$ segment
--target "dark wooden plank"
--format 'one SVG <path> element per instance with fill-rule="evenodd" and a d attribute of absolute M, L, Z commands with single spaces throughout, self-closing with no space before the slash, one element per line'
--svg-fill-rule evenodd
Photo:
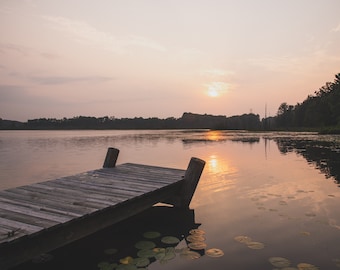
<path fill-rule="evenodd" d="M 84 215 L 92 212 L 96 210 L 97 210 L 97 208 L 79 205 L 77 205 L 67 202 L 63 202 L 61 199 L 54 195 L 55 196 L 50 196 L 49 194 L 42 191 L 36 188 L 34 188 L 30 186 L 23 186 L 12 190 L 7 190 L 10 192 L 27 196 L 27 203 L 29 204 L 30 201 L 34 201 L 35 203 L 39 202 L 38 203 L 43 206 L 46 205 L 50 207 L 57 206 L 56 208 L 58 209 L 62 209 L 66 211 L 77 213 Z"/>
<path fill-rule="evenodd" d="M 95 192 L 91 189 L 86 188 L 82 188 L 78 186 L 74 185 L 75 186 L 71 186 L 69 185 L 73 183 L 67 183 L 60 181 L 48 181 L 50 182 L 46 182 L 40 183 L 40 185 L 44 185 L 56 188 L 56 190 L 58 190 L 61 192 L 72 194 L 72 195 L 77 196 L 79 193 L 88 195 L 89 199 L 100 200 L 113 204 L 121 202 L 129 198 L 131 196 L 119 196 L 120 194 L 119 193 L 115 194 L 114 192 L 106 192 L 104 193 L 100 192 Z"/>
<path fill-rule="evenodd" d="M 39 217 L 29 215 L 8 210 L 2 209 L 0 209 L 0 217 L 3 218 L 15 221 L 21 222 L 27 224 L 41 227 L 46 229 L 47 228 L 60 224 L 59 222 L 53 221 Z"/>
<path fill-rule="evenodd" d="M 31 216 L 33 217 L 45 219 L 61 223 L 69 221 L 72 217 L 67 217 L 60 215 L 56 214 L 52 214 L 45 211 L 41 211 L 41 210 L 36 208 L 32 208 L 28 205 L 23 206 L 21 205 L 13 204 L 11 201 L 0 198 L 0 211 L 2 210 L 6 210 L 11 211 L 22 214 L 26 214 Z"/>
<path fill-rule="evenodd" d="M 22 187 L 26 190 L 39 194 L 39 198 L 44 198 L 48 199 L 52 201 L 61 201 L 66 204 L 72 205 L 73 206 L 77 206 L 86 207 L 87 209 L 94 210 L 98 210 L 102 208 L 107 206 L 107 204 L 99 202 L 101 203 L 92 202 L 87 200 L 88 196 L 87 197 L 85 193 L 83 196 L 73 196 L 73 195 L 66 192 L 57 192 L 57 190 L 54 190 L 44 185 L 36 185 L 32 186 Z"/>
<path fill-rule="evenodd" d="M 114 180 L 115 181 L 120 181 L 122 184 L 137 185 L 143 186 L 141 185 L 156 187 L 161 187 L 181 180 L 182 178 L 183 177 L 174 176 L 167 178 L 164 176 L 158 176 L 147 174 L 142 175 L 144 174 L 135 175 L 131 173 L 121 172 L 109 173 L 104 171 L 98 171 L 94 176 L 90 175 L 88 181 L 103 181 L 107 180 L 109 182 Z M 163 180 L 159 179 L 163 178 Z"/>
<path fill-rule="evenodd" d="M 160 188 L 166 185 L 182 180 L 182 178 L 179 178 L 174 181 L 173 178 L 169 181 L 165 183 L 157 180 L 160 178 L 155 178 L 149 175 L 144 176 L 138 176 L 121 173 L 109 174 L 104 174 L 100 172 L 95 177 L 91 176 L 86 182 L 99 184 L 97 185 L 105 184 L 112 188 L 119 187 L 128 190 L 144 189 L 148 190 L 148 188 L 151 190 L 156 188 Z"/>
<path fill-rule="evenodd" d="M 21 229 L 20 230 L 26 233 L 32 234 L 37 232 L 43 230 L 44 228 L 40 226 L 32 225 L 17 221 L 6 219 L 8 218 L 4 218 L 0 217 L 0 223 L 7 226 L 11 227 L 13 231 Z"/>
<path fill-rule="evenodd" d="M 54 204 L 49 201 L 38 200 L 34 200 L 30 197 L 25 194 L 24 195 L 17 192 L 13 192 L 12 188 L 11 190 L 5 190 L 0 192 L 0 198 L 7 198 L 12 200 L 16 202 L 17 204 L 25 206 L 29 205 L 29 206 L 33 208 L 37 207 L 38 208 L 42 211 L 46 211 L 46 212 L 62 214 L 63 215 L 73 217 L 79 217 L 83 215 L 83 214 L 76 211 L 70 210 L 69 207 L 65 207 L 59 204 L 57 205 Z"/>
<path fill-rule="evenodd" d="M 158 188 L 164 187 L 165 184 L 145 182 L 141 179 L 139 181 L 133 177 L 132 182 L 128 176 L 125 179 L 116 177 L 109 179 L 107 176 L 106 178 L 102 177 L 91 177 L 86 181 L 77 182 L 80 181 L 75 178 L 67 180 L 71 183 L 73 183 L 76 185 L 88 185 L 89 188 L 92 187 L 104 188 L 104 191 L 109 190 L 113 192 L 118 189 L 120 194 L 123 190 L 127 194 L 134 196 L 139 193 L 149 192 Z"/>

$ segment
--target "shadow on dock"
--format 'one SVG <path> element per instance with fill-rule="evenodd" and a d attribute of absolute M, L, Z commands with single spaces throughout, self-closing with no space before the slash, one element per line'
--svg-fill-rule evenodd
<path fill-rule="evenodd" d="M 204 249 L 193 251 L 187 247 L 188 243 L 186 238 L 192 230 L 197 230 L 201 224 L 195 223 L 195 217 L 194 210 L 162 206 L 157 206 L 149 209 L 139 214 L 73 243 L 53 251 L 47 254 L 43 254 L 31 261 L 18 266 L 14 270 L 29 269 L 105 269 L 140 269 L 136 267 L 146 267 L 154 262 L 163 263 L 169 262 L 177 256 L 187 257 L 193 256 L 193 258 L 204 255 Z"/>

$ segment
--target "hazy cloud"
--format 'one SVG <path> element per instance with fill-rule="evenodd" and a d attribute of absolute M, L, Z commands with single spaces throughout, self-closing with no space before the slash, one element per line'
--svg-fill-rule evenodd
<path fill-rule="evenodd" d="M 73 35 L 75 39 L 82 41 L 93 43 L 95 45 L 100 45 L 104 49 L 110 50 L 116 53 L 123 53 L 127 52 L 129 46 L 135 46 L 147 48 L 158 51 L 167 51 L 164 47 L 155 41 L 146 37 L 132 35 L 128 35 L 123 37 L 118 37 L 106 32 L 101 31 L 92 26 L 85 22 L 70 19 L 63 17 L 43 16 L 43 19 L 53 24 L 53 27 L 58 30 L 69 33 Z"/>
<path fill-rule="evenodd" d="M 340 32 L 340 22 L 336 27 L 331 30 L 331 32 Z"/>
<path fill-rule="evenodd" d="M 31 56 L 29 55 L 38 56 L 36 55 L 43 57 L 43 58 L 52 59 L 58 58 L 59 56 L 58 54 L 47 52 L 41 52 L 29 47 L 24 46 L 10 43 L 0 43 L 0 53 L 3 53 L 14 52 L 22 56 Z"/>
<path fill-rule="evenodd" d="M 232 71 L 231 71 L 220 69 L 207 69 L 209 70 L 204 70 L 202 73 L 205 75 L 212 77 L 222 77 L 232 75 L 235 73 Z"/>
<path fill-rule="evenodd" d="M 23 100 L 23 94 L 25 93 L 25 89 L 21 86 L 16 85 L 12 85 L 0 84 L 0 103 L 6 103 L 10 101 L 14 101 L 19 102 L 17 101 Z"/>
<path fill-rule="evenodd" d="M 82 82 L 92 82 L 97 83 L 109 81 L 114 79 L 112 77 L 94 76 L 84 76 L 76 77 L 56 76 L 47 76 L 45 77 L 30 77 L 30 79 L 36 83 L 43 85 L 56 85 L 73 83 Z"/>
<path fill-rule="evenodd" d="M 23 56 L 29 55 L 27 54 L 32 50 L 26 47 L 13 44 L 9 43 L 0 43 L 0 51 L 1 53 L 5 53 L 9 51 L 17 53 Z"/>

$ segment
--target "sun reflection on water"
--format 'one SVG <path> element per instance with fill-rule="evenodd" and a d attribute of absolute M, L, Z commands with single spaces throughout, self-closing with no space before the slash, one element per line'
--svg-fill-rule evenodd
<path fill-rule="evenodd" d="M 230 189 L 235 186 L 235 182 L 236 176 L 238 169 L 232 166 L 230 162 L 224 158 L 217 155 L 210 155 L 207 159 L 206 166 L 205 170 L 206 170 L 204 179 L 200 186 L 200 190 L 204 192 L 208 191 L 213 193 L 222 191 Z"/>
<path fill-rule="evenodd" d="M 223 135 L 221 131 L 217 131 L 213 130 L 215 131 L 210 131 L 205 134 L 205 139 L 208 141 L 220 141 L 224 139 Z"/>

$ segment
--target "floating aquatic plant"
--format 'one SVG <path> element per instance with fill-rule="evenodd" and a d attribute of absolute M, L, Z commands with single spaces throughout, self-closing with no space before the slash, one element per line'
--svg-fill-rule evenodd
<path fill-rule="evenodd" d="M 150 260 L 149 259 L 144 257 L 145 258 L 140 258 L 142 257 L 133 259 L 133 264 L 137 266 L 138 267 L 145 267 L 149 265 L 150 264 Z"/>
<path fill-rule="evenodd" d="M 247 244 L 248 248 L 253 249 L 262 249 L 266 246 L 262 243 L 260 242 L 255 242 L 251 241 L 253 242 L 247 242 Z"/>
<path fill-rule="evenodd" d="M 188 260 L 197 259 L 201 257 L 201 256 L 198 252 L 194 251 L 192 251 L 188 248 L 183 248 L 180 253 L 180 257 L 184 259 L 190 259 Z"/>
<path fill-rule="evenodd" d="M 192 242 L 188 244 L 188 246 L 190 249 L 197 250 L 202 250 L 206 248 L 207 246 L 207 244 L 203 242 Z"/>
<path fill-rule="evenodd" d="M 160 261 L 160 263 L 165 263 L 169 261 L 170 260 L 174 259 L 176 257 L 175 250 L 174 248 L 170 247 L 165 249 L 160 252 L 158 252 L 155 256 L 156 259 Z"/>
<path fill-rule="evenodd" d="M 159 248 L 157 247 L 152 250 L 156 253 L 165 252 L 165 248 Z"/>
<path fill-rule="evenodd" d="M 266 246 L 261 242 L 258 242 L 254 241 L 248 236 L 240 235 L 242 236 L 238 236 L 234 237 L 234 240 L 240 243 L 246 244 L 250 249 L 262 249 Z"/>
<path fill-rule="evenodd" d="M 161 241 L 162 243 L 169 244 L 176 244 L 180 242 L 181 241 L 177 238 L 173 236 L 166 236 L 162 238 Z"/>
<path fill-rule="evenodd" d="M 137 266 L 136 266 L 132 264 L 121 264 L 117 266 L 116 270 L 136 270 L 138 269 Z"/>
<path fill-rule="evenodd" d="M 273 266 L 280 268 L 289 267 L 291 263 L 288 259 L 281 257 L 271 257 L 270 256 L 269 261 Z"/>
<path fill-rule="evenodd" d="M 115 263 L 111 263 L 103 261 L 103 262 L 98 263 L 98 268 L 99 266 L 100 270 L 111 270 L 115 269 L 118 265 Z"/>
<path fill-rule="evenodd" d="M 298 269 L 299 270 L 318 270 L 318 267 L 315 266 L 311 264 L 307 263 L 300 263 L 297 265 Z"/>
<path fill-rule="evenodd" d="M 198 235 L 196 234 L 202 235 L 206 234 L 204 233 L 206 232 L 200 229 L 193 229 L 188 232 L 191 234 L 195 234 Z"/>
<path fill-rule="evenodd" d="M 154 231 L 147 231 L 149 232 L 145 232 L 143 235 L 144 237 L 149 239 L 153 239 L 157 238 L 161 236 L 161 233 Z"/>
<path fill-rule="evenodd" d="M 152 249 L 157 246 L 156 245 L 154 242 L 150 241 L 140 241 L 136 243 L 135 246 L 138 249 Z"/>
<path fill-rule="evenodd" d="M 120 262 L 122 264 L 132 264 L 133 260 L 134 259 L 130 256 L 127 256 L 127 257 L 120 259 L 119 263 Z"/>
<path fill-rule="evenodd" d="M 224 255 L 224 252 L 220 249 L 215 248 L 211 248 L 207 250 L 206 249 L 205 253 L 207 256 L 217 258 L 215 257 L 220 257 Z"/>
<path fill-rule="evenodd" d="M 305 212 L 305 216 L 310 217 L 315 217 L 316 215 L 316 214 L 311 212 L 307 212 L 306 214 Z"/>
<path fill-rule="evenodd" d="M 141 258 L 151 258 L 155 256 L 156 254 L 157 253 L 153 250 L 149 249 L 141 249 L 137 252 L 137 256 Z"/>
<path fill-rule="evenodd" d="M 195 234 L 191 234 L 193 235 L 189 235 L 186 239 L 187 241 L 192 242 L 201 242 L 205 241 L 205 237 L 203 235 Z"/>
<path fill-rule="evenodd" d="M 241 243 L 247 243 L 252 241 L 252 239 L 250 237 L 242 235 L 234 237 L 234 240 Z"/>

